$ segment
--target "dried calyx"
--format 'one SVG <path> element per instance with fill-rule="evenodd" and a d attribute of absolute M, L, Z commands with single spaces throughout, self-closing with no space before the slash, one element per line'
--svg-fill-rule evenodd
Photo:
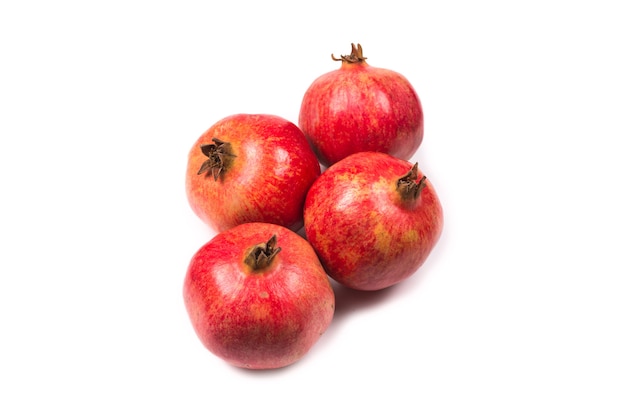
<path fill-rule="evenodd" d="M 248 254 L 245 259 L 245 263 L 253 270 L 260 270 L 269 266 L 277 254 L 281 251 L 281 247 L 276 247 L 277 241 L 276 235 L 273 235 L 267 242 L 256 245 Z"/>
<path fill-rule="evenodd" d="M 418 198 L 421 192 L 424 188 L 426 184 L 426 176 L 422 176 L 418 181 L 418 165 L 416 162 L 408 173 L 397 180 L 397 188 L 403 200 L 407 200 L 414 201 Z"/>
<path fill-rule="evenodd" d="M 331 58 L 335 61 L 339 61 L 351 63 L 355 63 L 364 62 L 367 58 L 363 56 L 363 52 L 362 48 L 360 44 L 354 45 L 356 44 L 352 43 L 352 50 L 350 55 L 341 55 L 340 58 L 336 58 L 332 53 Z"/>
<path fill-rule="evenodd" d="M 227 168 L 233 158 L 237 156 L 232 153 L 230 143 L 222 141 L 217 138 L 212 138 L 213 144 L 204 144 L 200 145 L 201 150 L 204 155 L 208 157 L 208 158 L 201 166 L 197 174 L 199 175 L 210 171 L 214 179 L 216 181 L 222 171 Z"/>

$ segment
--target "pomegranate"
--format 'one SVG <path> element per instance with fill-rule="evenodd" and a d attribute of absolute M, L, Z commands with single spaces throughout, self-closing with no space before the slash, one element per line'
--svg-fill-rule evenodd
<path fill-rule="evenodd" d="M 199 249 L 190 261 L 183 288 L 184 300 L 190 320 L 200 340 L 209 351 L 234 366 L 252 369 L 272 369 L 290 365 L 304 356 L 327 329 L 334 314 L 334 294 L 330 282 L 313 249 L 300 235 L 282 226 L 264 223 L 246 223 L 220 233 Z"/>
<path fill-rule="evenodd" d="M 391 286 L 408 278 L 424 263 L 440 236 L 443 225 L 443 216 L 441 204 L 430 181 L 425 177 L 417 165 L 384 153 L 372 152 L 359 152 L 347 157 L 328 168 L 314 183 L 307 194 L 304 211 L 305 235 L 316 251 L 329 276 L 345 286 L 360 290 L 377 290 Z"/>
<path fill-rule="evenodd" d="M 319 162 L 300 129 L 293 123 L 275 115 L 259 114 L 235 114 L 219 120 L 198 138 L 189 152 L 186 176 L 186 192 L 191 208 L 201 219 L 218 232 L 246 222 L 265 222 L 278 224 L 296 230 L 303 226 L 302 214 L 304 201 L 308 189 L 321 172 Z"/>
<path fill-rule="evenodd" d="M 367 63 L 360 44 L 356 47 L 353 43 L 351 54 L 332 59 L 342 62 L 340 68 L 325 74 L 314 80 L 304 95 L 299 114 L 299 125 L 309 141 L 322 164 L 328 166 L 355 152 L 366 151 L 375 151 L 387 153 L 402 159 L 410 159 L 421 144 L 424 132 L 422 107 L 419 97 L 410 83 L 403 75 L 391 70 L 372 66 Z"/>

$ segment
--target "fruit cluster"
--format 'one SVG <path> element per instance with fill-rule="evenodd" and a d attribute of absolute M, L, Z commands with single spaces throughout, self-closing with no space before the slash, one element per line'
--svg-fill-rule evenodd
<path fill-rule="evenodd" d="M 351 54 L 332 59 L 341 61 L 341 67 L 317 78 L 304 94 L 297 126 L 281 117 L 267 114 L 235 114 L 219 120 L 198 138 L 189 151 L 185 190 L 193 212 L 218 233 L 193 255 L 188 267 L 183 288 L 185 306 L 196 334 L 208 350 L 234 366 L 252 369 L 271 369 L 289 365 L 303 357 L 330 325 L 335 311 L 335 298 L 331 279 L 344 286 L 363 291 L 374 291 L 388 287 L 408 278 L 423 264 L 439 238 L 443 224 L 441 204 L 431 183 L 417 166 L 408 161 L 421 144 L 423 136 L 423 112 L 418 96 L 406 78 L 397 72 L 368 65 L 360 45 L 353 44 Z"/>

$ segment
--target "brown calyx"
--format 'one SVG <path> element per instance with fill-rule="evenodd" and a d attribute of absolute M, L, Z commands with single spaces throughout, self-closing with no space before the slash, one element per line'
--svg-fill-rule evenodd
<path fill-rule="evenodd" d="M 208 157 L 208 158 L 201 166 L 197 174 L 199 175 L 210 171 L 213 176 L 214 180 L 217 180 L 220 174 L 223 170 L 227 169 L 235 156 L 232 152 L 230 143 L 222 141 L 217 138 L 212 138 L 213 144 L 204 144 L 200 145 L 201 150 L 204 155 Z"/>
<path fill-rule="evenodd" d="M 396 188 L 400 194 L 403 201 L 413 201 L 417 200 L 425 186 L 426 176 L 422 176 L 418 182 L 418 163 L 415 163 L 408 173 L 398 179 Z"/>
<path fill-rule="evenodd" d="M 354 45 L 356 44 L 352 43 L 352 50 L 350 55 L 341 55 L 340 58 L 336 58 L 332 53 L 331 58 L 335 61 L 339 61 L 351 63 L 357 63 L 364 62 L 367 58 L 363 56 L 363 52 L 362 48 L 360 44 Z"/>
<path fill-rule="evenodd" d="M 246 257 L 244 261 L 254 272 L 268 267 L 277 254 L 281 251 L 281 247 L 276 247 L 277 241 L 276 235 L 274 235 L 265 243 L 255 245 Z"/>

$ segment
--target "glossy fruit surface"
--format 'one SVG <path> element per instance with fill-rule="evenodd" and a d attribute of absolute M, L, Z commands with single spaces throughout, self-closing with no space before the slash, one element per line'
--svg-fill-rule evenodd
<path fill-rule="evenodd" d="M 262 223 L 246 223 L 221 233 L 199 249 L 190 261 L 183 288 L 184 301 L 192 324 L 198 336 L 207 349 L 234 366 L 252 369 L 272 369 L 289 365 L 303 357 L 326 330 L 334 314 L 334 294 L 330 282 L 313 249 L 306 240 L 296 233 L 278 225 Z"/>
<path fill-rule="evenodd" d="M 301 105 L 298 124 L 311 144 L 322 164 L 328 166 L 355 152 L 366 151 L 375 151 L 387 153 L 402 159 L 410 159 L 421 144 L 424 132 L 422 105 L 418 96 L 411 84 L 404 76 L 394 71 L 369 65 L 366 61 L 361 46 L 356 47 L 353 43 L 351 54 L 332 59 L 342 62 L 340 68 L 325 74 L 316 79 L 305 92 Z"/>
<path fill-rule="evenodd" d="M 235 114 L 219 120 L 198 138 L 189 152 L 186 176 L 186 190 L 189 203 L 196 215 L 218 232 L 246 222 L 266 222 L 278 224 L 296 230 L 302 226 L 302 212 L 305 196 L 310 186 L 320 173 L 320 165 L 302 132 L 296 125 L 278 116 L 263 114 Z"/>
<path fill-rule="evenodd" d="M 347 287 L 362 290 L 376 290 L 388 287 L 408 278 L 424 263 L 440 236 L 443 225 L 443 214 L 440 202 L 431 183 L 415 165 L 384 153 L 360 152 L 349 156 L 328 168 L 311 187 L 306 199 L 304 215 L 306 237 L 316 251 L 329 276 Z"/>

